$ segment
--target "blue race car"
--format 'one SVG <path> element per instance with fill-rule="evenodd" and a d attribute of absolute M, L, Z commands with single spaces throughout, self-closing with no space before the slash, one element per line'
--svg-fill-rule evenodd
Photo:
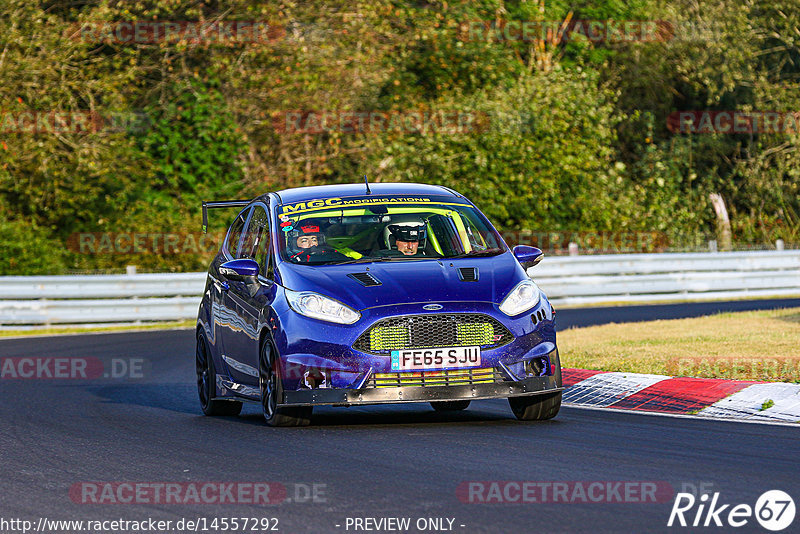
<path fill-rule="evenodd" d="M 306 187 L 265 194 L 253 200 L 203 202 L 204 231 L 209 208 L 244 207 L 230 226 L 220 250 L 210 265 L 197 323 L 196 363 L 198 391 L 203 411 L 206 415 L 237 415 L 244 401 L 260 402 L 267 424 L 274 426 L 308 425 L 315 405 L 343 406 L 428 401 L 435 410 L 463 410 L 475 399 L 508 398 L 513 413 L 519 420 L 545 420 L 558 414 L 562 395 L 561 367 L 557 350 L 553 307 L 525 271 L 542 258 L 540 249 L 518 245 L 512 252 L 482 213 L 467 198 L 445 187 L 403 183 Z"/>

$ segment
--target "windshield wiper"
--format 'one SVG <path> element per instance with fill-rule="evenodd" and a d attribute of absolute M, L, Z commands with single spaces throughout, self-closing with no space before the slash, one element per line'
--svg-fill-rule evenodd
<path fill-rule="evenodd" d="M 493 256 L 501 254 L 504 250 L 497 248 L 485 249 L 487 250 L 469 252 L 443 258 L 444 259 L 453 259 L 471 257 L 480 257 Z"/>
<path fill-rule="evenodd" d="M 333 264 L 337 265 L 356 264 L 363 263 L 380 262 L 403 261 L 421 260 L 430 259 L 440 259 L 431 257 L 417 256 L 412 257 L 406 256 L 382 256 L 378 257 L 366 257 L 335 263 Z"/>
<path fill-rule="evenodd" d="M 365 263 L 378 262 L 385 261 L 389 261 L 393 258 L 389 257 L 361 257 L 363 258 L 353 259 L 345 261 L 333 263 L 333 264 L 338 265 L 352 264 Z"/>

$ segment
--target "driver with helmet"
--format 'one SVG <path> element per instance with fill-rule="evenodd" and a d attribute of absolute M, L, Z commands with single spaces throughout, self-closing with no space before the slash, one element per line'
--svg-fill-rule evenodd
<path fill-rule="evenodd" d="M 289 232 L 287 237 L 288 241 L 287 246 L 290 260 L 299 263 L 316 263 L 346 259 L 347 257 L 325 243 L 325 236 L 320 230 L 320 225 L 310 221 L 304 221 L 299 227 Z"/>

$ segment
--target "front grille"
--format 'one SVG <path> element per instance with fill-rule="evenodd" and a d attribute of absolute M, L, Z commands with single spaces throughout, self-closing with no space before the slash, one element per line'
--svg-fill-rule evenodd
<path fill-rule="evenodd" d="M 352 347 L 359 351 L 374 354 L 388 354 L 395 350 L 447 347 L 479 346 L 483 349 L 493 349 L 510 343 L 514 338 L 508 329 L 492 317 L 482 314 L 431 314 L 389 318 L 377 322 L 359 337 Z"/>
<path fill-rule="evenodd" d="M 373 374 L 363 387 L 372 388 L 403 387 L 410 386 L 423 386 L 427 387 L 465 385 L 502 382 L 504 378 L 500 372 L 493 368 L 482 368 L 478 369 L 464 369 L 437 371 L 426 371 L 379 373 Z"/>

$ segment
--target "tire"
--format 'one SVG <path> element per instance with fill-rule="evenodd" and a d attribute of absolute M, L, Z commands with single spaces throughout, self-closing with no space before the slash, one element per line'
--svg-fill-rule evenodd
<path fill-rule="evenodd" d="M 259 360 L 259 384 L 261 395 L 261 407 L 266 423 L 270 426 L 278 427 L 293 426 L 309 426 L 313 408 L 312 406 L 284 407 L 277 407 L 278 401 L 283 395 L 281 374 L 276 352 L 270 341 L 265 341 L 262 345 Z"/>
<path fill-rule="evenodd" d="M 436 411 L 444 412 L 451 411 L 459 411 L 464 410 L 469 407 L 471 400 L 457 400 L 455 401 L 439 401 L 430 403 L 432 408 Z"/>
<path fill-rule="evenodd" d="M 527 421 L 539 421 L 551 419 L 557 415 L 561 406 L 562 392 L 558 392 L 544 395 L 537 395 L 518 397 L 510 397 L 508 400 L 512 411 L 518 420 Z"/>
<path fill-rule="evenodd" d="M 215 399 L 216 393 L 216 386 L 215 382 L 216 372 L 214 366 L 213 359 L 209 353 L 206 340 L 203 334 L 199 333 L 197 337 L 196 354 L 196 366 L 198 393 L 203 413 L 207 416 L 236 416 L 242 411 L 242 402 Z"/>
<path fill-rule="evenodd" d="M 518 420 L 529 421 L 541 421 L 551 419 L 557 415 L 560 409 L 562 398 L 562 391 L 541 395 L 535 395 L 519 397 L 510 397 L 508 400 L 513 413 Z M 559 387 L 563 386 L 559 353 L 556 350 L 555 359 L 555 371 L 556 385 Z"/>

